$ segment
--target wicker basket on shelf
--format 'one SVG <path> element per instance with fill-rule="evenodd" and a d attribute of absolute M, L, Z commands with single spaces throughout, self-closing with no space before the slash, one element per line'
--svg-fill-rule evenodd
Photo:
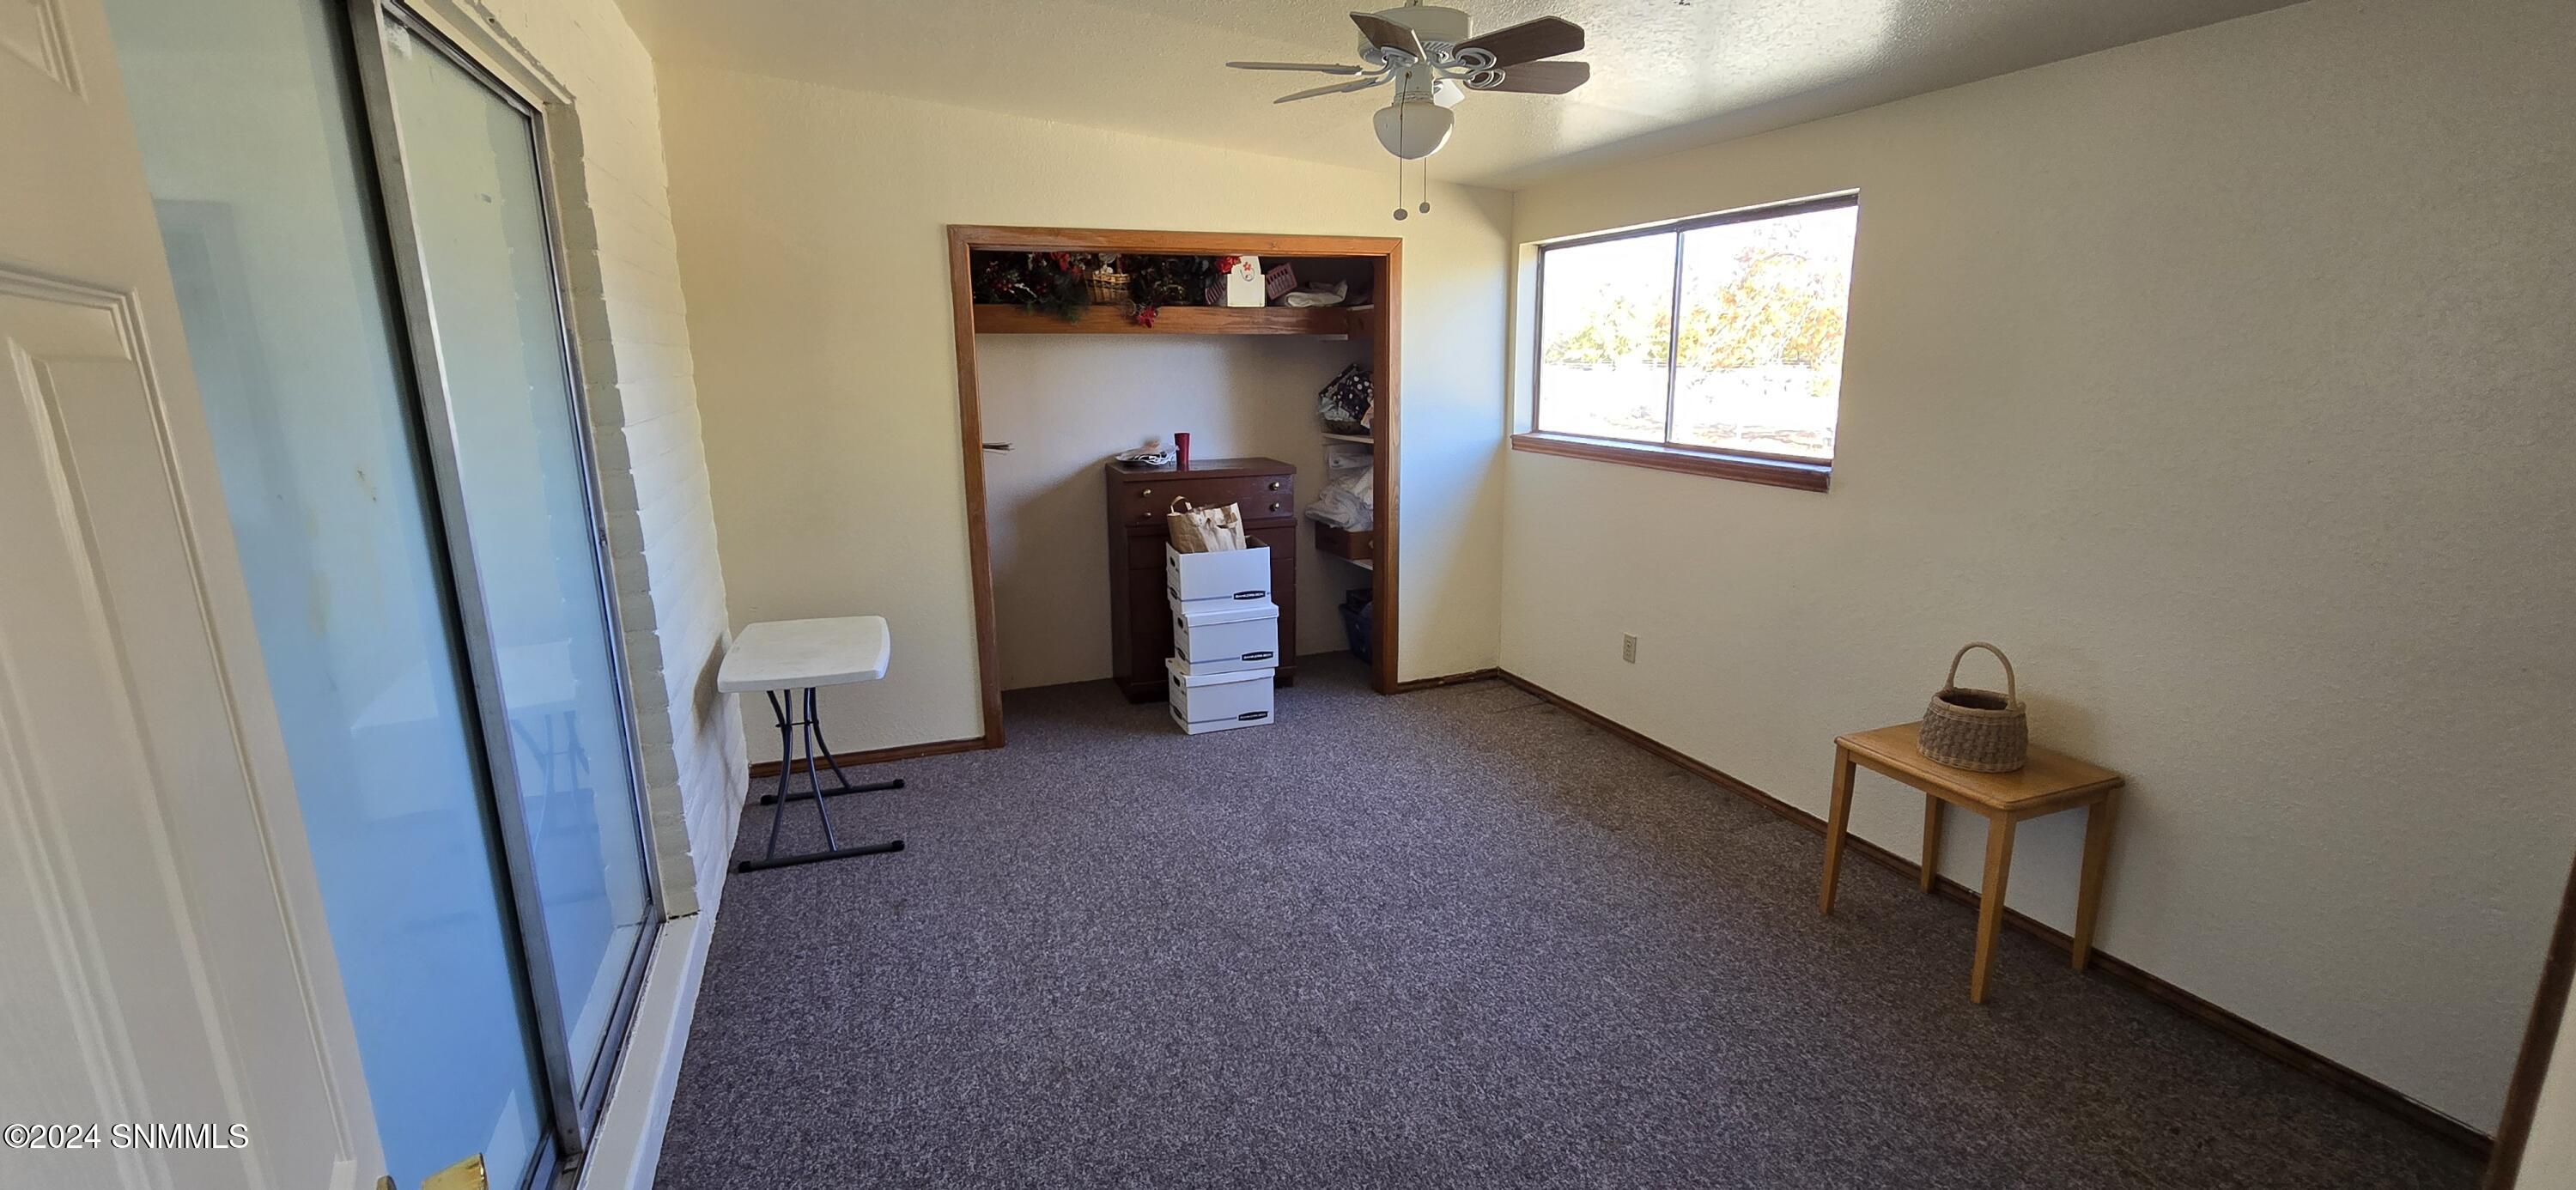
<path fill-rule="evenodd" d="M 1125 304 L 1130 298 L 1130 277 L 1128 273 L 1113 271 L 1093 271 L 1087 275 L 1086 280 L 1090 301 L 1095 305 L 1116 306 Z"/>
<path fill-rule="evenodd" d="M 2024 767 L 2028 750 L 2027 711 L 2017 694 L 2017 681 L 2010 661 L 1994 644 L 1973 641 L 1956 652 L 1943 687 L 1933 696 L 1920 723 L 1918 746 L 1924 756 L 1944 765 L 1976 772 L 2009 772 Z M 2003 692 L 1961 687 L 1955 683 L 1959 663 L 1968 651 L 1980 648 L 1992 652 L 2004 668 L 2007 689 Z"/>

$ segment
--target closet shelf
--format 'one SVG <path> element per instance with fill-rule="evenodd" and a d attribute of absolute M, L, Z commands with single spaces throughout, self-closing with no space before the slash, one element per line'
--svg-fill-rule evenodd
<path fill-rule="evenodd" d="M 1154 326 L 1139 326 L 1122 313 L 1104 308 L 1084 308 L 1071 321 L 1053 313 L 1035 312 L 1011 305 L 978 304 L 973 307 L 973 329 L 980 334 L 1123 334 L 1210 335 L 1247 334 L 1347 337 L 1353 329 L 1349 312 L 1335 308 L 1166 306 L 1158 309 Z"/>
<path fill-rule="evenodd" d="M 1328 441 L 1360 444 L 1374 446 L 1375 440 L 1371 435 L 1358 435 L 1337 433 L 1326 431 L 1321 436 Z"/>
<path fill-rule="evenodd" d="M 1354 563 L 1365 568 L 1373 568 L 1376 535 L 1373 530 L 1351 531 L 1312 521 L 1315 546 L 1320 553 Z"/>

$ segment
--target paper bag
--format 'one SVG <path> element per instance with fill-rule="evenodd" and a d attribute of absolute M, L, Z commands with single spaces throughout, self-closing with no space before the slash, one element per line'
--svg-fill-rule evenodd
<path fill-rule="evenodd" d="M 1246 536 L 1237 504 L 1232 503 L 1205 509 L 1196 508 L 1185 498 L 1175 498 L 1167 515 L 1168 535 L 1174 549 L 1182 554 L 1247 549 Z"/>

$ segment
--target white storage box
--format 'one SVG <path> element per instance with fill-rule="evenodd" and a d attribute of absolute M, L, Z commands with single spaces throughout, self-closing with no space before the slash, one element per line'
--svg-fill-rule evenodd
<path fill-rule="evenodd" d="M 1280 661 L 1274 652 L 1261 651 L 1241 656 L 1196 662 L 1180 657 L 1167 658 L 1167 666 L 1176 667 L 1175 672 L 1186 677 L 1194 677 L 1251 670 L 1267 670 L 1276 668 Z"/>
<path fill-rule="evenodd" d="M 1278 643 L 1278 607 L 1266 599 L 1253 603 L 1214 601 L 1196 604 L 1173 603 L 1173 645 L 1175 653 L 1194 667 L 1231 661 L 1251 662 L 1275 666 Z"/>
<path fill-rule="evenodd" d="M 1169 708 L 1174 721 L 1193 734 L 1271 723 L 1274 711 L 1274 671 L 1267 668 L 1237 672 L 1193 675 L 1183 672 L 1179 658 L 1167 659 Z"/>
<path fill-rule="evenodd" d="M 1267 546 L 1213 552 L 1183 553 L 1166 544 L 1167 595 L 1175 601 L 1194 604 L 1211 601 L 1251 602 L 1268 600 L 1271 593 L 1271 552 Z"/>

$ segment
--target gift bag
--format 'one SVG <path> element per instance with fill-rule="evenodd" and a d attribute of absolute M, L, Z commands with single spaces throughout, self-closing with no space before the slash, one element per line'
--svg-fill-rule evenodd
<path fill-rule="evenodd" d="M 1365 436 L 1372 434 L 1374 392 L 1371 370 L 1365 365 L 1353 362 L 1319 393 L 1319 412 L 1328 430 L 1333 433 Z"/>
<path fill-rule="evenodd" d="M 1183 554 L 1245 549 L 1247 544 L 1238 504 L 1233 503 L 1205 509 L 1196 508 L 1185 498 L 1175 498 L 1167 515 L 1168 536 L 1174 549 Z"/>

